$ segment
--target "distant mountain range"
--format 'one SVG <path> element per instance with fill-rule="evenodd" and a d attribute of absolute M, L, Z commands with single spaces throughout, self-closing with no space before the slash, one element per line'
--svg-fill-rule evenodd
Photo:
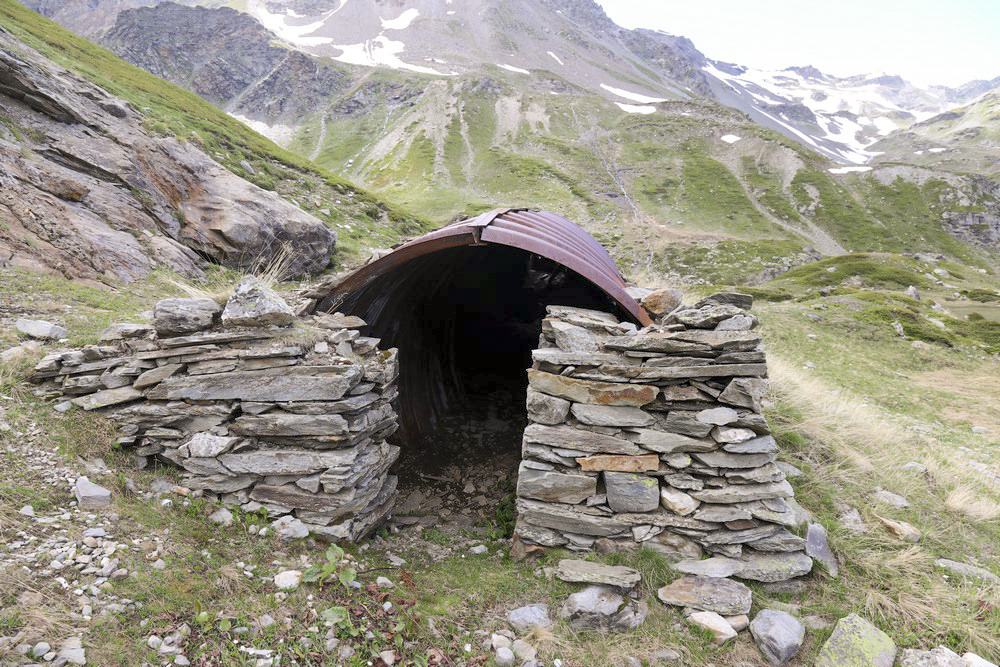
<path fill-rule="evenodd" d="M 986 177 L 997 173 L 997 80 L 972 82 L 958 88 L 920 87 L 889 75 L 837 78 L 808 66 L 768 72 L 708 59 L 685 37 L 617 27 L 592 0 L 188 0 L 27 0 L 28 5 L 102 44 L 131 63 L 190 90 L 291 151 L 405 208 L 439 223 L 500 204 L 544 207 L 583 223 L 627 266 L 636 271 L 673 272 L 681 279 L 756 280 L 821 255 L 867 250 L 905 252 L 940 251 L 979 263 L 1000 250 L 1000 184 Z"/>
<path fill-rule="evenodd" d="M 187 85 L 214 102 L 230 102 L 238 96 L 230 89 L 234 83 L 249 85 L 275 65 L 279 51 L 288 49 L 350 65 L 385 68 L 443 77 L 460 76 L 490 65 L 527 76 L 548 77 L 605 97 L 628 113 L 649 113 L 659 101 L 709 98 L 747 113 L 750 118 L 841 163 L 863 165 L 879 153 L 870 147 L 896 131 L 968 103 L 1000 86 L 1000 79 L 970 82 L 955 89 L 941 86 L 920 87 L 889 74 L 836 78 L 811 67 L 791 67 L 778 71 L 764 71 L 708 59 L 687 39 L 652 30 L 626 30 L 613 23 L 596 3 L 589 0 L 542 0 L 538 2 L 512 2 L 508 0 L 415 0 L 405 3 L 367 0 L 242 0 L 225 3 L 218 0 L 183 0 L 183 4 L 213 8 L 234 6 L 256 22 L 246 26 L 233 15 L 197 14 L 208 26 L 191 26 L 192 15 L 170 8 L 173 3 L 154 0 L 27 0 L 27 5 L 84 35 L 101 40 L 123 57 L 171 80 Z M 312 94 L 303 100 L 245 118 L 265 124 L 293 125 L 315 98 Z M 197 66 L 190 50 L 205 55 L 206 48 L 224 56 L 202 60 L 214 69 L 243 66 L 235 81 L 213 81 L 211 71 L 183 81 Z M 317 78 L 316 91 L 330 90 L 337 82 L 323 79 L 323 69 L 300 59 L 279 65 L 284 70 L 295 68 Z M 247 47 L 226 43 L 226 36 L 252 32 L 254 49 L 267 42 L 257 59 L 247 55 Z M 209 29 L 219 38 L 199 45 Z M 280 139 L 289 135 L 283 126 L 271 134 Z"/>

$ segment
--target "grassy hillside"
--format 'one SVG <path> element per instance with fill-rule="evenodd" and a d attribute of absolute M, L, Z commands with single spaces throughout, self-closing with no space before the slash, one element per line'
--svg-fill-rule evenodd
<path fill-rule="evenodd" d="M 0 610 L 0 634 L 31 642 L 82 633 L 90 664 L 127 665 L 157 661 L 147 637 L 190 631 L 185 654 L 194 664 L 243 665 L 242 645 L 268 649 L 304 664 L 322 664 L 327 636 L 357 651 L 339 664 L 363 666 L 388 646 L 397 646 L 408 664 L 434 664 L 434 655 L 491 665 L 481 641 L 506 626 L 505 612 L 523 604 L 542 602 L 557 610 L 574 587 L 546 576 L 543 570 L 569 554 L 558 549 L 520 563 L 509 560 L 502 513 L 470 528 L 408 526 L 367 547 L 348 547 L 349 566 L 362 588 L 310 584 L 284 596 L 266 579 L 279 571 L 325 563 L 324 548 L 254 535 L 266 522 L 256 514 L 236 513 L 232 527 L 217 528 L 205 518 L 217 508 L 203 500 L 168 494 L 171 504 L 126 492 L 125 481 L 144 491 L 156 476 L 173 476 L 171 469 L 135 470 L 106 422 L 91 415 L 56 413 L 20 382 L 32 360 L 0 364 L 0 419 L 12 426 L 0 432 Z M 755 289 L 769 360 L 772 389 L 765 409 L 782 447 L 781 458 L 803 472 L 791 479 L 798 501 L 825 525 L 842 564 L 838 579 L 817 571 L 801 593 L 778 593 L 754 583 L 754 609 L 781 608 L 809 621 L 806 643 L 791 667 L 810 666 L 836 620 L 853 611 L 876 623 L 904 647 L 945 646 L 995 659 L 1000 653 L 1000 592 L 982 583 L 950 574 L 934 565 L 938 557 L 970 562 L 1000 575 L 1000 493 L 996 486 L 1000 398 L 993 380 L 1000 371 L 1000 294 L 994 278 L 957 265 L 929 263 L 894 255 L 860 254 L 809 263 Z M 129 600 L 127 608 L 81 620 L 77 596 L 49 576 L 24 576 L 2 564 L 16 534 L 48 539 L 51 517 L 75 539 L 87 524 L 87 513 L 71 509 L 66 483 L 48 483 L 36 462 L 44 452 L 56 466 L 76 467 L 75 457 L 103 457 L 113 472 L 101 480 L 115 491 L 111 529 L 118 542 L 136 547 L 120 551 L 121 565 L 134 574 L 105 586 L 101 604 Z M 627 655 L 654 665 L 654 652 L 671 649 L 692 665 L 764 665 L 748 634 L 719 649 L 686 625 L 678 611 L 656 602 L 655 590 L 676 576 L 659 556 L 643 551 L 590 558 L 640 568 L 651 610 L 647 622 L 636 631 L 612 635 L 576 634 L 562 622 L 530 638 L 547 664 L 559 658 L 566 667 L 622 663 Z M 107 322 L 135 318 L 157 298 L 178 290 L 162 274 L 109 301 L 106 291 L 0 268 L 0 314 L 31 313 L 69 326 L 74 343 L 92 340 Z M 877 517 L 909 522 L 923 533 L 916 545 L 895 539 Z M 855 535 L 837 520 L 848 509 L 858 509 L 867 531 Z M 878 487 L 903 495 L 910 506 L 893 509 L 872 497 Z M 0 315 L 0 351 L 17 342 L 7 315 Z M 978 315 L 967 319 L 935 310 L 934 301 Z M 333 620 L 323 613 L 344 605 L 349 620 Z M 920 301 L 901 294 L 911 284 L 922 290 Z M 482 543 L 490 549 L 486 555 L 470 555 L 469 546 Z M 374 586 L 379 575 L 396 582 L 391 590 Z M 212 282 L 229 285 L 237 276 L 219 273 Z M 279 622 L 256 631 L 264 613 Z M 18 512 L 31 503 L 41 522 Z M 167 563 L 162 571 L 150 566 L 154 557 Z M 946 286 L 934 269 L 951 272 Z M 907 338 L 893 330 L 898 320 Z"/>
<path fill-rule="evenodd" d="M 273 143 L 192 93 L 162 80 L 121 60 L 115 55 L 11 0 L 0 0 L 0 25 L 19 39 L 64 67 L 129 102 L 144 115 L 146 130 L 196 143 L 228 169 L 263 188 L 272 190 L 326 222 L 340 234 L 340 261 L 348 263 L 363 259 L 369 249 L 389 246 L 430 227 L 426 220 L 396 207 Z"/>

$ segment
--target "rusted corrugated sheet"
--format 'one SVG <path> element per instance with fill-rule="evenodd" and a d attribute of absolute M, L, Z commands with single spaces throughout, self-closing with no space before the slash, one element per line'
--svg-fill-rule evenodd
<path fill-rule="evenodd" d="M 401 245 L 390 253 L 363 266 L 345 278 L 335 289 L 335 294 L 319 306 L 323 311 L 335 308 L 340 299 L 390 271 L 416 258 L 449 248 L 490 244 L 510 246 L 541 256 L 565 266 L 591 282 L 641 325 L 648 325 L 651 321 L 638 304 L 625 290 L 626 284 L 606 249 L 584 230 L 568 220 L 553 213 L 521 209 L 496 209 L 467 220 L 457 222 Z"/>

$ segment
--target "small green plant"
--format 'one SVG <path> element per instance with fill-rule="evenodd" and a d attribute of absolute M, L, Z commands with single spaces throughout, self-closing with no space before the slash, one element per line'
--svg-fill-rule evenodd
<path fill-rule="evenodd" d="M 344 555 L 343 549 L 337 545 L 331 545 L 325 554 L 325 561 L 306 570 L 303 575 L 304 581 L 317 584 L 321 588 L 331 581 L 335 579 L 346 589 L 350 590 L 352 584 L 356 581 L 357 571 L 352 567 L 340 565 Z"/>

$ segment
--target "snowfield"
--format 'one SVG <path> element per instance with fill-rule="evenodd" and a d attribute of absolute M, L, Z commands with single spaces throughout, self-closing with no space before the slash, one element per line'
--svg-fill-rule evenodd
<path fill-rule="evenodd" d="M 605 90 L 625 99 L 646 104 L 653 104 L 668 101 L 664 98 L 656 98 L 628 91 L 610 86 L 602 83 L 600 87 Z"/>
<path fill-rule="evenodd" d="M 741 140 L 741 137 L 732 134 L 723 135 L 720 139 L 725 142 L 731 144 Z"/>
<path fill-rule="evenodd" d="M 651 114 L 656 112 L 656 107 L 647 105 L 634 105 L 617 102 L 615 103 L 619 108 L 628 113 Z"/>

